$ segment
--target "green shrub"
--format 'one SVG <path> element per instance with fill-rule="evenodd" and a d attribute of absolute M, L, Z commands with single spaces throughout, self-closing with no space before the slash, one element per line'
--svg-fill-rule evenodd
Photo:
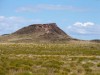
<path fill-rule="evenodd" d="M 100 63 L 99 64 L 98 62 L 97 67 L 100 67 Z"/>
<path fill-rule="evenodd" d="M 52 68 L 59 69 L 60 67 L 63 63 L 64 62 L 60 62 L 56 60 L 49 60 L 45 61 L 42 65 L 43 67 Z"/>
<path fill-rule="evenodd" d="M 17 75 L 34 75 L 30 72 L 26 72 L 28 71 L 20 73 L 14 74 Z"/>

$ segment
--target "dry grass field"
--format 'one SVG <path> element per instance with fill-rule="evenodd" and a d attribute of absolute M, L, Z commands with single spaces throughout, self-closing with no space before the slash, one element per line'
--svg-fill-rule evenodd
<path fill-rule="evenodd" d="M 35 44 L 29 43 L 31 44 L 19 43 L 21 44 L 15 43 L 4 43 L 0 44 L 0 75 L 100 75 L 100 44 L 98 43 L 92 43 L 86 42 L 88 43 L 82 42 L 69 42 L 71 43 L 61 44 Z"/>

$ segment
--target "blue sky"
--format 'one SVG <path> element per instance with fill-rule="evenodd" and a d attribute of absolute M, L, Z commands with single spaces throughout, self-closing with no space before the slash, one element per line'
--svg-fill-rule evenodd
<path fill-rule="evenodd" d="M 11 33 L 25 26 L 27 26 L 31 24 L 40 23 L 57 23 L 58 26 L 66 32 L 66 33 L 75 38 L 84 39 L 84 40 L 91 39 L 100 39 L 100 0 L 0 0 L 0 35 L 4 34 Z"/>

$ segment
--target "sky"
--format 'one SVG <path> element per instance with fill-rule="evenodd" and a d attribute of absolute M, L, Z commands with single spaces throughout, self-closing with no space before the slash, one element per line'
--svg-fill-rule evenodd
<path fill-rule="evenodd" d="M 58 27 L 59 27 L 63 30 L 68 34 L 74 38 L 82 39 L 83 40 L 100 39 L 100 0 L 0 0 L 0 35 L 4 34 L 8 34 L 14 32 L 19 29 L 26 26 L 33 24 L 42 23 L 56 23 Z"/>

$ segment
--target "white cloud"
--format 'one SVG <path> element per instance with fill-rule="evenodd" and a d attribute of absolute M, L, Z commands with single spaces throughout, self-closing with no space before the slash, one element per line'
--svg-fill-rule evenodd
<path fill-rule="evenodd" d="M 83 24 L 84 27 L 89 26 L 93 26 L 95 24 L 92 22 L 87 22 Z"/>
<path fill-rule="evenodd" d="M 11 16 L 9 17 L 4 16 L 0 16 L 0 34 L 4 34 L 13 32 L 18 29 L 26 25 L 32 24 L 35 23 L 40 23 L 42 21 L 39 19 L 30 19 L 22 17 Z"/>
<path fill-rule="evenodd" d="M 0 22 L 4 20 L 6 18 L 4 16 L 0 16 Z"/>
<path fill-rule="evenodd" d="M 80 8 L 74 6 L 60 5 L 46 4 L 38 4 L 40 5 L 31 6 L 27 6 L 21 7 L 16 10 L 18 12 L 34 12 L 46 10 L 64 10 L 77 11 L 86 11 L 86 9 Z"/>
<path fill-rule="evenodd" d="M 74 23 L 74 24 L 67 27 L 67 31 L 70 33 L 79 34 L 81 35 L 84 34 L 96 35 L 100 35 L 100 26 L 92 22 L 83 22 L 85 23 L 79 22 L 78 22 Z"/>
<path fill-rule="evenodd" d="M 87 22 L 83 23 L 79 22 L 77 22 L 73 25 L 75 26 L 84 27 L 93 26 L 95 24 L 92 22 Z"/>

